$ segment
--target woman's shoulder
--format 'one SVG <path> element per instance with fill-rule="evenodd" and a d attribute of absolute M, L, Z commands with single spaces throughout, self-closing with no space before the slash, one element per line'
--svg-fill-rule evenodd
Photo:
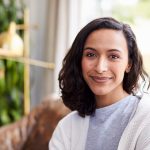
<path fill-rule="evenodd" d="M 58 126 L 62 127 L 63 128 L 67 128 L 68 127 L 69 128 L 74 127 L 72 128 L 77 128 L 83 125 L 83 124 L 87 124 L 89 120 L 89 116 L 81 117 L 77 111 L 73 111 L 67 115 L 62 119 L 59 121 Z"/>
<path fill-rule="evenodd" d="M 65 116 L 65 117 L 61 119 L 61 122 L 68 121 L 70 121 L 75 118 L 79 118 L 80 117 L 77 111 L 73 111 L 71 112 Z"/>
<path fill-rule="evenodd" d="M 128 147 L 135 146 L 136 142 L 138 146 L 136 147 L 139 147 L 139 143 L 145 143 L 145 141 L 150 142 L 150 123 L 150 95 L 148 94 L 143 94 L 143 95 L 138 98 L 140 98 L 140 102 L 139 103 L 136 111 L 132 119 L 127 126 L 126 129 L 125 129 L 120 141 L 118 150 L 122 149 L 123 146 L 125 150 Z M 145 149 L 143 148 L 138 148 L 141 149 Z"/>
<path fill-rule="evenodd" d="M 142 95 L 141 98 L 139 105 L 139 109 L 141 109 L 145 111 L 149 111 L 150 113 L 150 94 L 147 93 L 146 95 L 146 93 Z"/>
<path fill-rule="evenodd" d="M 142 94 L 144 95 L 140 96 L 140 101 L 138 105 L 137 109 L 135 113 L 134 118 L 140 120 L 145 121 L 143 120 L 150 121 L 150 94 Z"/>
<path fill-rule="evenodd" d="M 59 122 L 53 134 L 50 144 L 50 146 L 54 143 L 58 141 L 62 143 L 63 142 L 65 141 L 65 148 L 63 149 L 70 149 L 70 147 L 74 147 L 75 150 L 77 146 L 76 143 L 78 143 L 79 144 L 77 149 L 82 148 L 84 145 L 85 140 L 84 140 L 87 134 L 89 122 L 89 116 L 83 117 L 80 116 L 77 111 L 74 111 L 70 113 L 62 119 Z M 59 144 L 57 142 L 55 146 Z M 80 142 L 81 141 L 83 142 Z M 67 147 L 69 148 L 66 148 Z"/>
<path fill-rule="evenodd" d="M 59 121 L 62 123 L 76 121 L 80 121 L 85 120 L 85 118 L 89 117 L 87 116 L 85 117 L 81 117 L 77 111 L 73 111 L 67 115 L 62 119 Z"/>

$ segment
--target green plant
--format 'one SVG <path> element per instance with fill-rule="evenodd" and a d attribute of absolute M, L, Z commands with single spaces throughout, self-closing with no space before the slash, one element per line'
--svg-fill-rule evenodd
<path fill-rule="evenodd" d="M 0 62 L 0 126 L 10 123 L 17 120 L 21 118 L 23 114 L 23 87 L 24 83 L 23 82 L 24 66 L 23 64 L 5 59 L 1 59 Z M 18 7 L 18 2 L 15 1 L 17 0 L 8 0 L 6 4 L 6 0 L 0 0 L 0 33 L 5 31 L 8 30 L 9 25 L 11 21 L 13 21 L 17 23 L 23 23 L 23 11 L 24 5 L 22 0 L 18 1 L 20 5 Z M 19 32 L 20 35 L 24 34 L 22 33 L 24 32 Z"/>

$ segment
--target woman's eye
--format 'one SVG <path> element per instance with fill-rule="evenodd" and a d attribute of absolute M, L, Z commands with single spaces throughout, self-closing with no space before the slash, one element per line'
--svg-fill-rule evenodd
<path fill-rule="evenodd" d="M 88 57 L 95 57 L 97 56 L 93 53 L 86 53 L 85 55 Z"/>
<path fill-rule="evenodd" d="M 115 55 L 110 55 L 109 57 L 110 59 L 114 59 L 114 60 L 119 58 L 119 56 Z"/>

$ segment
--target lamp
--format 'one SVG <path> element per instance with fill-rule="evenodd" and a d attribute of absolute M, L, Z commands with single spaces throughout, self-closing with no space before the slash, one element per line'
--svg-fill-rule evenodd
<path fill-rule="evenodd" d="M 11 50 L 9 51 L 17 55 L 22 56 L 23 54 L 23 41 L 21 37 L 17 34 L 16 29 L 16 24 L 15 22 L 11 22 L 9 26 L 9 27 L 8 31 L 4 32 L 0 34 L 0 47 L 7 50 Z"/>

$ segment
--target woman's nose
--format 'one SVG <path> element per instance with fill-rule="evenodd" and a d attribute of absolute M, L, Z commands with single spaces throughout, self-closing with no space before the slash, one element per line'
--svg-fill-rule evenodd
<path fill-rule="evenodd" d="M 106 58 L 99 58 L 96 63 L 95 68 L 95 69 L 98 73 L 102 73 L 107 71 L 108 69 L 108 62 Z"/>

